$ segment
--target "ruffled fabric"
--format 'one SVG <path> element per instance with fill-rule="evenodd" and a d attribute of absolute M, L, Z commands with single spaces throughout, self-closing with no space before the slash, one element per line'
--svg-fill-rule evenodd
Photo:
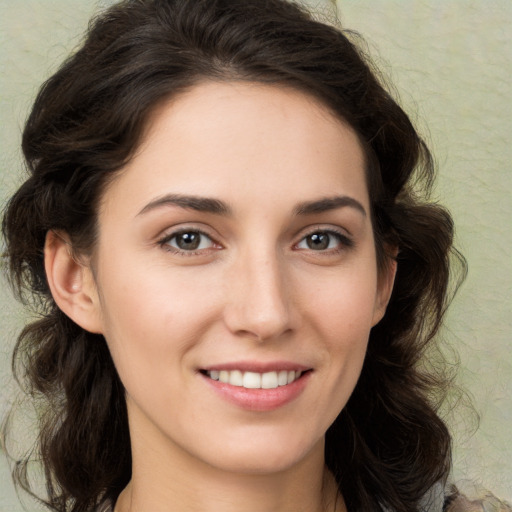
<path fill-rule="evenodd" d="M 488 491 L 480 490 L 476 491 L 478 495 L 469 497 L 464 494 L 460 493 L 456 487 L 452 486 L 450 494 L 445 503 L 444 512 L 512 512 L 512 505 L 505 501 L 498 499 L 495 495 Z"/>

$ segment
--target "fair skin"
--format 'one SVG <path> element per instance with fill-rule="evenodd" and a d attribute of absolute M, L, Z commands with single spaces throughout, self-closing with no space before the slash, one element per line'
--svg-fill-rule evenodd
<path fill-rule="evenodd" d="M 383 317 L 392 287 L 394 267 L 378 276 L 363 155 L 355 133 L 310 96 L 286 88 L 245 83 L 216 83 L 206 82 L 160 106 L 153 115 L 139 150 L 104 193 L 99 213 L 99 239 L 91 261 L 73 259 L 61 235 L 48 234 L 45 255 L 48 280 L 59 307 L 82 327 L 105 337 L 126 392 L 133 457 L 133 478 L 116 503 L 116 512 L 154 511 L 295 512 L 346 510 L 324 463 L 324 435 L 353 391 L 362 367 L 370 329 Z"/>

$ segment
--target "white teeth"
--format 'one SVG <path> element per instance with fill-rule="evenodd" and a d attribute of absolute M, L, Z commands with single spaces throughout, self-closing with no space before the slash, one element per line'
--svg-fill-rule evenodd
<path fill-rule="evenodd" d="M 230 371 L 224 370 L 212 370 L 205 373 L 212 379 L 235 386 L 251 389 L 272 389 L 292 383 L 302 375 L 302 371 L 286 371 L 286 370 L 261 373 L 253 372 L 243 372 L 239 370 L 234 370 Z"/>
<path fill-rule="evenodd" d="M 238 370 L 234 370 L 234 371 L 229 372 L 229 384 L 236 386 L 242 386 L 243 384 L 243 376 L 242 372 Z"/>
<path fill-rule="evenodd" d="M 262 374 L 261 381 L 261 387 L 264 389 L 270 389 L 277 388 L 278 386 L 278 381 L 277 372 L 269 372 Z"/>
<path fill-rule="evenodd" d="M 254 389 L 261 388 L 261 374 L 253 372 L 245 372 L 243 378 L 243 387 L 251 389 Z"/>

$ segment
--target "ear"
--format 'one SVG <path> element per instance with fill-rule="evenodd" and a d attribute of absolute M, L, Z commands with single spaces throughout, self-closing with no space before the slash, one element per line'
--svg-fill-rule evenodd
<path fill-rule="evenodd" d="M 66 233 L 62 232 L 49 231 L 46 236 L 44 252 L 45 271 L 50 290 L 57 305 L 67 316 L 84 329 L 93 333 L 102 333 L 101 310 L 97 288 L 90 267 L 77 260 L 73 253 L 69 238 Z"/>
<path fill-rule="evenodd" d="M 377 324 L 383 318 L 392 293 L 397 269 L 397 263 L 398 247 L 393 247 L 391 248 L 386 248 L 387 257 L 388 261 L 387 261 L 384 269 L 379 273 L 378 280 L 378 287 L 375 306 L 373 322 L 373 326 Z"/>

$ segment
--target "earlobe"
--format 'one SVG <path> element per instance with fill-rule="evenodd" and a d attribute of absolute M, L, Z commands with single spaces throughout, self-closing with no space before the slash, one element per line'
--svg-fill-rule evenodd
<path fill-rule="evenodd" d="M 378 279 L 378 288 L 376 304 L 373 321 L 373 325 L 375 325 L 383 318 L 392 293 L 397 269 L 397 262 L 396 257 L 399 249 L 395 248 L 390 253 L 385 269 L 382 272 Z"/>
<path fill-rule="evenodd" d="M 53 297 L 58 307 L 77 324 L 89 332 L 102 333 L 99 298 L 91 270 L 88 266 L 79 261 L 74 257 L 67 234 L 62 232 L 48 231 L 46 238 L 44 254 L 45 269 L 48 283 Z"/>

